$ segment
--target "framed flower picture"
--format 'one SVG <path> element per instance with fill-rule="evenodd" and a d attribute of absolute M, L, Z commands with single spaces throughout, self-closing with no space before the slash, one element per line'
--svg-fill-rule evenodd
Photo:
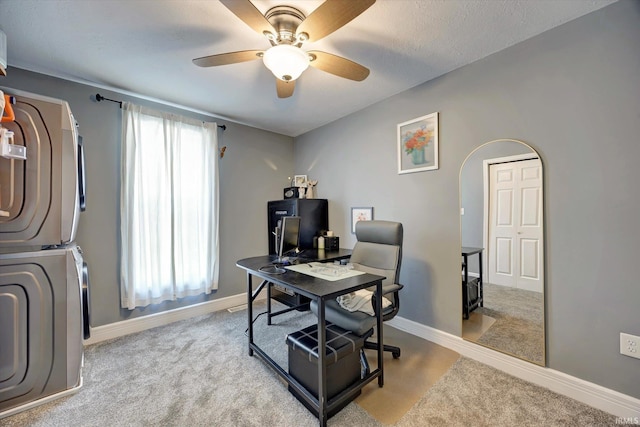
<path fill-rule="evenodd" d="M 398 174 L 418 172 L 438 169 L 438 111 L 397 125 Z"/>
<path fill-rule="evenodd" d="M 352 234 L 355 234 L 355 229 L 357 221 L 366 221 L 373 220 L 373 207 L 351 207 L 351 222 Z"/>

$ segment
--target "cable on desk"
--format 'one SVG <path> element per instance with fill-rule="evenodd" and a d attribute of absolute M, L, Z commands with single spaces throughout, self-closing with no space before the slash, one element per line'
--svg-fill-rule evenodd
<path fill-rule="evenodd" d="M 270 265 L 266 265 L 259 268 L 259 271 L 262 272 L 269 274 L 283 274 L 287 271 L 285 269 L 274 264 L 268 264 Z"/>

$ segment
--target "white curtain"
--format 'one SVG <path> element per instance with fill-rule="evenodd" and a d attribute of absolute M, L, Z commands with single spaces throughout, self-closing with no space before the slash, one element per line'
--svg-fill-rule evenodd
<path fill-rule="evenodd" d="M 157 111 L 125 102 L 122 106 L 122 126 L 121 227 L 121 306 L 129 309 L 198 294 L 209 293 L 218 287 L 219 244 L 218 225 L 219 202 L 218 191 L 218 156 L 217 125 Z"/>

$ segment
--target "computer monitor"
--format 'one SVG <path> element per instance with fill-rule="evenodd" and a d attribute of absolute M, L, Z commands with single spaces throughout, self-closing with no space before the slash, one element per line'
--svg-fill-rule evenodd
<path fill-rule="evenodd" d="M 299 244 L 300 226 L 300 222 L 301 218 L 298 216 L 291 216 L 287 217 L 282 217 L 282 225 L 278 250 L 278 256 L 281 257 L 285 256 L 289 253 L 298 249 Z"/>

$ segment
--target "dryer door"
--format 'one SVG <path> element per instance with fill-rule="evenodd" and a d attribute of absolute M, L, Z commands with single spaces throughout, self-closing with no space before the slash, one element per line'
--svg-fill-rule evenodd
<path fill-rule="evenodd" d="M 81 382 L 82 345 L 80 291 L 80 279 L 77 273 L 75 248 L 3 255 L 0 262 L 0 419 L 3 412 L 79 386 Z"/>
<path fill-rule="evenodd" d="M 0 219 L 0 248 L 26 248 L 65 244 L 74 240 L 77 226 L 79 210 L 79 193 L 77 129 L 67 102 L 2 87 L 4 93 L 15 96 L 16 103 L 13 107 L 16 122 L 6 122 L 2 125 L 14 133 L 14 144 L 26 147 L 26 160 L 0 157 L 0 210 L 4 212 Z"/>

